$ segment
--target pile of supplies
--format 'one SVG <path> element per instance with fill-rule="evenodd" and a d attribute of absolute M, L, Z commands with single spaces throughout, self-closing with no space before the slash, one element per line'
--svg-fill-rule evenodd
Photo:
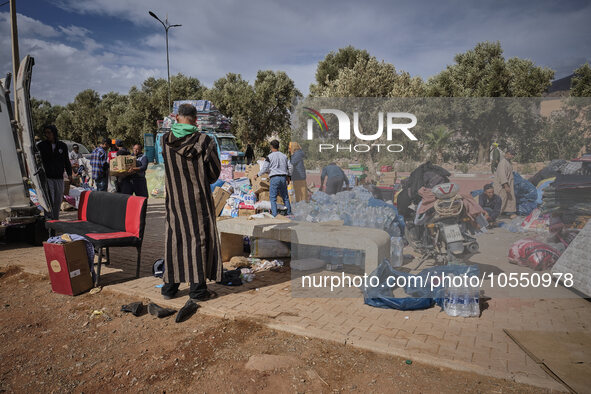
<path fill-rule="evenodd" d="M 211 101 L 205 100 L 179 100 L 173 102 L 173 114 L 177 114 L 179 106 L 183 104 L 192 104 L 197 110 L 196 126 L 200 132 L 229 132 L 231 125 L 230 120 L 219 111 Z M 174 115 L 172 115 L 165 119 L 164 124 L 165 127 L 170 125 L 175 122 Z"/>
<path fill-rule="evenodd" d="M 234 179 L 221 177 L 217 182 L 212 185 L 214 201 L 217 215 L 223 217 L 240 217 L 244 216 L 249 217 L 252 215 L 271 211 L 270 195 L 269 192 L 270 180 L 267 174 L 257 176 L 262 163 L 257 163 L 252 165 L 246 166 L 245 177 Z M 279 211 L 285 211 L 286 209 L 282 198 L 277 196 L 277 206 Z M 288 190 L 292 197 L 293 191 L 289 185 Z"/>

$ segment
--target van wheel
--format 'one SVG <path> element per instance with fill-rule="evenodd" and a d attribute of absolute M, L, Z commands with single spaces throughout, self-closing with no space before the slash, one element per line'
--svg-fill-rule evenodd
<path fill-rule="evenodd" d="M 41 246 L 43 242 L 49 238 L 49 233 L 45 226 L 45 220 L 40 218 L 34 222 L 27 225 L 26 232 L 26 241 L 35 246 Z"/>

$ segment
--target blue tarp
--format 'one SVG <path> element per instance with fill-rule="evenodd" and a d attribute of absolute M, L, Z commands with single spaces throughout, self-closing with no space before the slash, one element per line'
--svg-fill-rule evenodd
<path fill-rule="evenodd" d="M 396 216 L 395 222 L 398 224 L 400 230 L 400 234 L 403 235 L 404 233 L 405 227 L 405 223 L 404 219 L 400 214 L 399 216 L 398 211 L 396 207 L 392 204 L 386 203 L 385 201 L 371 197 L 368 201 L 368 206 L 371 207 L 386 207 L 391 209 L 395 212 Z"/>
<path fill-rule="evenodd" d="M 403 310 L 409 310 L 426 309 L 436 304 L 442 307 L 445 289 L 442 283 L 434 282 L 439 285 L 431 288 L 431 284 L 434 277 L 465 275 L 469 277 L 479 275 L 479 270 L 477 266 L 471 265 L 452 265 L 428 268 L 417 274 L 411 274 L 393 269 L 386 259 L 369 275 L 368 282 L 371 283 L 371 278 L 377 275 L 379 282 L 377 287 L 369 286 L 363 289 L 364 298 L 364 302 L 368 305 L 376 307 Z M 403 290 L 410 297 L 393 297 L 393 291 L 396 289 L 388 286 L 388 277 L 396 278 L 401 277 L 406 277 L 406 285 Z M 416 278 L 410 280 L 411 276 Z M 422 280 L 415 279 L 420 277 Z"/>
<path fill-rule="evenodd" d="M 210 185 L 210 188 L 212 192 L 213 192 L 216 187 L 221 187 L 225 182 L 224 180 L 218 179 L 217 181 Z"/>
<path fill-rule="evenodd" d="M 517 213 L 522 216 L 526 216 L 530 214 L 537 206 L 538 192 L 536 188 L 533 184 L 526 180 L 517 172 L 513 172 L 514 176 L 514 188 L 516 199 L 517 209 Z"/>

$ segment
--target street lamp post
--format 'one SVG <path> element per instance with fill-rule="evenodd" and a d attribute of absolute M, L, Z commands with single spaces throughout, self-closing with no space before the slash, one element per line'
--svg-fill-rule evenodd
<path fill-rule="evenodd" d="M 13 91 L 16 92 L 16 81 L 18 76 L 18 72 L 20 63 L 19 51 L 18 38 L 17 17 L 15 5 L 15 0 L 9 0 L 10 6 L 9 7 L 10 15 L 11 39 L 13 73 L 12 78 L 14 88 Z M 15 108 L 14 115 L 16 121 L 19 121 L 20 117 L 17 104 L 17 95 L 15 94 L 13 95 Z M 6 3 L 1 4 L 5 5 Z"/>
<path fill-rule="evenodd" d="M 166 45 L 167 67 L 168 94 L 169 111 L 172 111 L 171 96 L 170 72 L 169 63 L 168 37 L 168 30 L 173 27 L 179 27 L 183 25 L 178 24 L 170 25 L 168 22 L 167 16 L 164 23 L 156 14 L 149 10 L 149 15 L 156 19 L 162 24 L 165 29 Z"/>

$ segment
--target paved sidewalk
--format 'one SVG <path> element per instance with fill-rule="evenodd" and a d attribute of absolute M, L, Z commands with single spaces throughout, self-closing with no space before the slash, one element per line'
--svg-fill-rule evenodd
<path fill-rule="evenodd" d="M 254 281 L 239 287 L 211 286 L 220 296 L 202 304 L 201 312 L 227 318 L 253 318 L 270 327 L 301 335 L 331 340 L 382 353 L 395 355 L 435 365 L 473 372 L 559 390 L 565 389 L 549 376 L 504 333 L 503 329 L 552 331 L 587 331 L 591 325 L 591 303 L 579 298 L 561 299 L 518 299 L 496 298 L 486 301 L 480 318 L 452 318 L 436 307 L 426 310 L 408 312 L 370 307 L 364 304 L 360 292 L 357 298 L 292 298 L 289 272 L 264 272 L 258 274 Z M 163 305 L 179 308 L 185 303 L 188 290 L 186 285 L 181 287 L 181 297 L 166 302 L 162 299 L 156 286 L 163 281 L 151 276 L 151 264 L 156 259 L 162 257 L 164 232 L 164 206 L 160 200 L 150 200 L 142 259 L 141 277 L 134 280 L 135 264 L 135 248 L 111 249 L 112 266 L 104 268 L 101 280 L 106 289 L 148 299 Z M 28 272 L 46 274 L 46 265 L 42 248 L 23 245 L 14 245 L 0 249 L 0 265 L 20 265 Z M 502 267 L 506 258 L 506 249 L 500 252 L 493 247 L 481 242 L 481 256 L 491 265 L 491 256 L 498 255 L 498 265 Z M 497 229 L 498 233 L 486 235 L 500 242 L 517 236 Z"/>

